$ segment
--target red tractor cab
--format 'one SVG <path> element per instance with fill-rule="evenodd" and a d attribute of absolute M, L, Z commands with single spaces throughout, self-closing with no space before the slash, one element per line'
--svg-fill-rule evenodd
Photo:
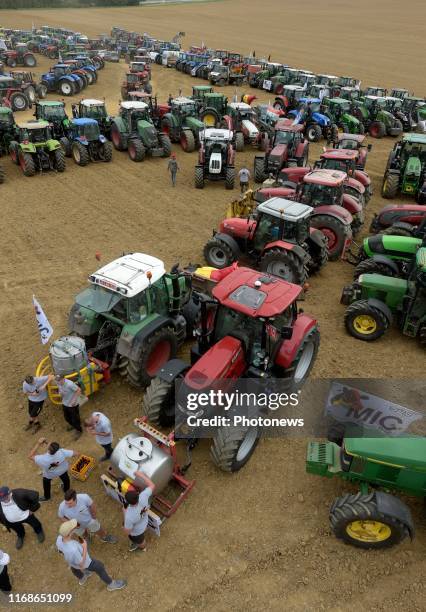
<path fill-rule="evenodd" d="M 272 141 L 265 144 L 265 155 L 256 155 L 254 161 L 254 178 L 257 183 L 261 183 L 270 176 L 277 178 L 280 171 L 284 168 L 296 166 L 306 166 L 308 162 L 309 148 L 309 142 L 304 138 L 302 125 L 291 125 L 280 120 L 275 125 L 274 135 Z"/>
<path fill-rule="evenodd" d="M 357 164 L 359 157 L 359 150 L 340 148 L 338 149 L 329 149 L 323 152 L 320 157 L 320 161 L 316 165 L 317 167 L 346 172 L 349 178 L 348 185 L 349 190 L 353 190 L 364 194 L 365 203 L 367 204 L 371 198 L 373 191 L 371 180 L 368 174 L 363 170 L 358 169 Z M 363 188 L 362 191 L 356 183 L 356 182 L 360 183 Z M 355 182 L 350 179 L 355 179 Z"/>
<path fill-rule="evenodd" d="M 24 43 L 17 43 L 14 49 L 5 51 L 0 51 L 0 60 L 9 66 L 13 68 L 17 66 L 23 66 L 33 68 L 38 64 L 34 55 L 34 54 L 29 51 L 28 46 Z"/>
<path fill-rule="evenodd" d="M 150 80 L 151 76 L 151 67 L 147 62 L 143 61 L 131 61 L 129 67 L 129 73 L 136 73 L 140 75 L 140 77 L 146 80 Z"/>
<path fill-rule="evenodd" d="M 359 134 L 339 133 L 337 143 L 335 144 L 335 148 L 340 149 L 350 149 L 358 151 L 358 158 L 356 164 L 358 169 L 364 170 L 366 164 L 368 152 L 373 148 L 371 144 L 366 145 L 366 136 Z"/>
<path fill-rule="evenodd" d="M 121 88 L 121 96 L 123 100 L 126 100 L 129 91 L 134 91 L 138 90 L 143 91 L 150 94 L 152 93 L 152 89 L 147 72 L 137 73 L 133 73 L 129 72 L 125 74 L 125 79 L 122 83 Z"/>

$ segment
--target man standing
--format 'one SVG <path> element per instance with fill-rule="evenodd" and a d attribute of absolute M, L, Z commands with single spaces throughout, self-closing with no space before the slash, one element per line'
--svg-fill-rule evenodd
<path fill-rule="evenodd" d="M 74 489 L 70 489 L 64 493 L 64 501 L 59 505 L 58 512 L 58 516 L 64 522 L 72 519 L 76 519 L 78 524 L 74 532 L 78 536 L 84 537 L 86 533 L 95 534 L 100 538 L 102 542 L 115 544 L 118 540 L 113 536 L 106 533 L 97 518 L 97 510 L 92 498 L 88 494 L 82 493 L 77 493 Z"/>
<path fill-rule="evenodd" d="M 135 491 L 129 491 L 124 495 L 128 506 L 124 511 L 124 532 L 128 535 L 130 542 L 129 551 L 132 552 L 138 550 L 146 550 L 145 537 L 145 532 L 148 525 L 148 520 L 149 500 L 155 489 L 155 485 L 146 475 L 139 471 L 134 474 L 139 477 L 144 481 L 147 486 L 142 492 L 138 493 Z"/>
<path fill-rule="evenodd" d="M 107 416 L 100 412 L 93 412 L 90 418 L 86 420 L 87 432 L 95 436 L 96 442 L 101 445 L 104 451 L 104 455 L 100 459 L 100 461 L 105 461 L 109 459 L 113 451 L 112 444 L 113 437 L 111 421 Z"/>
<path fill-rule="evenodd" d="M 67 459 L 79 454 L 74 451 L 61 448 L 57 442 L 51 442 L 49 445 L 45 438 L 40 438 L 29 454 L 29 459 L 33 461 L 38 466 L 42 468 L 43 484 L 43 490 L 44 496 L 38 500 L 43 502 L 49 500 L 51 496 L 51 480 L 58 477 L 62 480 L 63 491 L 70 489 L 70 479 L 68 473 L 68 469 L 69 465 Z M 47 445 L 47 452 L 43 454 L 36 454 L 40 446 Z"/>
<path fill-rule="evenodd" d="M 28 399 L 29 423 L 25 426 L 24 430 L 27 431 L 33 427 L 33 434 L 37 432 L 41 427 L 38 417 L 43 407 L 44 402 L 47 398 L 47 385 L 53 380 L 54 376 L 52 375 L 36 377 L 29 375 L 27 375 L 23 383 L 23 391 L 26 395 Z"/>
<path fill-rule="evenodd" d="M 10 561 L 10 556 L 6 553 L 0 549 L 0 590 L 6 594 L 11 592 L 12 588 L 10 580 L 8 573 L 8 565 Z"/>
<path fill-rule="evenodd" d="M 22 548 L 24 542 L 25 532 L 24 523 L 29 524 L 35 532 L 40 543 L 44 542 L 45 536 L 42 525 L 34 514 L 40 507 L 39 500 L 39 495 L 37 491 L 22 489 L 17 489 L 11 490 L 6 486 L 0 487 L 0 521 L 10 532 L 11 528 L 17 534 L 16 547 L 18 550 Z"/>
<path fill-rule="evenodd" d="M 65 421 L 69 424 L 67 431 L 77 430 L 74 439 L 78 439 L 82 433 L 82 429 L 79 410 L 79 396 L 81 396 L 81 390 L 79 386 L 69 379 L 67 379 L 62 375 L 56 375 L 55 380 L 58 387 L 58 391 L 62 399 L 63 412 Z"/>
<path fill-rule="evenodd" d="M 244 194 L 247 189 L 248 189 L 250 176 L 250 172 L 247 168 L 243 167 L 239 172 L 239 177 L 241 194 Z"/>
<path fill-rule="evenodd" d="M 114 580 L 110 577 L 101 561 L 91 558 L 88 552 L 87 542 L 85 540 L 77 541 L 72 537 L 78 525 L 76 518 L 62 523 L 59 529 L 59 535 L 56 541 L 57 550 L 62 553 L 72 572 L 79 580 L 79 584 L 83 586 L 91 575 L 92 573 L 96 573 L 103 582 L 107 584 L 107 590 L 112 591 L 124 588 L 127 582 L 123 580 Z"/>
<path fill-rule="evenodd" d="M 177 171 L 181 169 L 180 168 L 177 162 L 175 153 L 171 153 L 171 155 L 168 164 L 168 171 L 170 172 L 171 176 L 172 186 L 175 187 L 176 185 L 176 179 Z"/>

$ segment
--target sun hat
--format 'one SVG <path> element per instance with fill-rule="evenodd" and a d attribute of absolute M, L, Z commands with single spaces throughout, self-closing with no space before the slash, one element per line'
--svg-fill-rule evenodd
<path fill-rule="evenodd" d="M 69 536 L 72 532 L 78 525 L 78 523 L 76 519 L 72 519 L 70 520 L 62 523 L 59 528 L 59 534 L 64 537 L 65 537 Z"/>

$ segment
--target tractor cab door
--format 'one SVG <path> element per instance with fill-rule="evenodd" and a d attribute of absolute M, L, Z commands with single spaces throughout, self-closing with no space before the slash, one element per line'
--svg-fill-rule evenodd
<path fill-rule="evenodd" d="M 252 243 L 254 252 L 261 253 L 267 244 L 280 239 L 282 235 L 282 223 L 280 218 L 262 214 L 257 222 Z"/>

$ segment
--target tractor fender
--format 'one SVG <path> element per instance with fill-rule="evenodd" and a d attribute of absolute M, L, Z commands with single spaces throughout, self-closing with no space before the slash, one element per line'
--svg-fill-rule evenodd
<path fill-rule="evenodd" d="M 58 83 L 65 80 L 68 81 L 73 82 L 80 79 L 75 75 L 64 75 L 66 76 L 62 76 L 59 80 L 58 78 Z"/>
<path fill-rule="evenodd" d="M 294 361 L 303 339 L 308 332 L 317 326 L 317 321 L 307 314 L 302 313 L 298 314 L 292 329 L 293 329 L 292 338 L 283 341 L 276 357 L 276 365 L 284 369 L 289 368 Z"/>
<path fill-rule="evenodd" d="M 164 327 L 169 326 L 174 327 L 174 322 L 172 318 L 159 315 L 154 315 L 151 321 L 145 325 L 133 336 L 121 334 L 117 344 L 117 353 L 134 361 L 139 361 L 141 351 L 144 343 L 151 334 Z"/>
<path fill-rule="evenodd" d="M 240 257 L 240 249 L 238 244 L 233 237 L 229 235 L 224 233 L 219 232 L 214 235 L 214 238 L 225 243 L 232 251 L 237 259 Z"/>
<path fill-rule="evenodd" d="M 226 124 L 226 128 L 231 131 L 233 131 L 233 122 L 232 118 L 228 115 L 224 115 L 222 121 Z"/>
<path fill-rule="evenodd" d="M 128 131 L 125 123 L 121 117 L 119 116 L 115 117 L 114 116 L 113 122 L 118 128 L 121 134 L 127 134 L 127 130 Z"/>
<path fill-rule="evenodd" d="M 171 126 L 174 128 L 178 127 L 178 121 L 174 116 L 172 113 L 167 113 L 163 115 L 163 119 L 167 119 Z"/>
<path fill-rule="evenodd" d="M 315 244 L 318 248 L 322 248 L 326 246 L 326 242 L 325 237 L 321 230 L 320 230 L 316 228 L 310 228 L 310 231 L 309 240 Z"/>
<path fill-rule="evenodd" d="M 57 140 L 51 139 L 46 142 L 46 146 L 49 152 L 51 152 L 61 148 L 61 145 Z"/>
<path fill-rule="evenodd" d="M 294 253 L 303 261 L 307 260 L 308 256 L 305 250 L 299 245 L 282 240 L 277 240 L 266 245 L 262 252 L 262 255 L 272 249 L 277 248 L 281 250 L 290 251 Z"/>
<path fill-rule="evenodd" d="M 369 305 L 370 305 L 380 311 L 388 320 L 390 325 L 392 323 L 393 317 L 392 313 L 388 306 L 382 301 L 375 298 L 369 298 L 367 301 Z"/>
<path fill-rule="evenodd" d="M 354 198 L 347 194 L 344 194 L 343 197 L 342 207 L 346 210 L 353 216 L 359 213 L 363 210 L 362 204 L 358 203 Z"/>
<path fill-rule="evenodd" d="M 24 153 L 29 153 L 31 154 L 36 153 L 36 147 L 33 143 L 29 142 L 26 144 L 22 144 L 24 143 L 19 144 L 19 149 Z"/>
<path fill-rule="evenodd" d="M 415 535 L 414 523 L 409 508 L 398 498 L 390 494 L 380 491 L 376 491 L 375 496 L 378 511 L 385 516 L 394 517 L 401 522 L 407 527 L 411 539 L 413 539 Z"/>
<path fill-rule="evenodd" d="M 319 125 L 319 126 L 324 127 L 330 124 L 330 119 L 325 115 L 317 112 L 313 112 L 315 113 L 312 113 L 312 117 L 313 121 Z"/>
<path fill-rule="evenodd" d="M 169 361 L 158 371 L 157 376 L 159 378 L 165 382 L 171 384 L 184 372 L 190 368 L 189 364 L 180 359 L 173 359 Z"/>
<path fill-rule="evenodd" d="M 309 150 L 309 143 L 307 142 L 301 142 L 297 147 L 295 153 L 295 157 L 297 158 L 301 158 L 304 156 L 305 152 Z"/>
<path fill-rule="evenodd" d="M 391 268 L 394 272 L 398 274 L 399 270 L 398 266 L 395 262 L 395 261 L 388 257 L 383 255 L 378 255 L 376 254 L 368 258 L 378 263 L 382 263 L 386 265 Z"/>
<path fill-rule="evenodd" d="M 314 208 L 313 216 L 322 215 L 328 215 L 336 218 L 344 224 L 347 225 L 351 225 L 353 218 L 350 212 L 344 208 L 340 206 L 334 205 L 325 205 L 323 206 L 319 206 Z"/>

